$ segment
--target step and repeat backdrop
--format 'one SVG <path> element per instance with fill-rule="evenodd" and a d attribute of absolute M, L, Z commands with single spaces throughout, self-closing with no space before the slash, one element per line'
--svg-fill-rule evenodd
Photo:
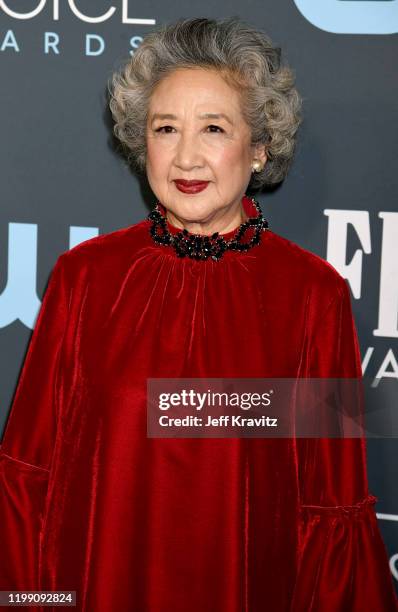
<path fill-rule="evenodd" d="M 0 286 L 0 431 L 1 436 L 48 277 L 58 255 L 86 239 L 136 223 L 147 215 L 156 200 L 145 180 L 135 175 L 117 150 L 107 98 L 107 83 L 113 71 L 138 48 L 146 34 L 156 27 L 181 17 L 239 17 L 267 33 L 296 74 L 296 85 L 304 100 L 303 116 L 295 159 L 287 179 L 276 188 L 255 194 L 273 230 L 328 260 L 348 280 L 359 338 L 368 405 L 384 417 L 384 427 L 368 433 L 368 462 L 370 489 L 379 499 L 375 508 L 390 559 L 390 567 L 398 590 L 398 205 L 398 37 L 398 0 L 321 0 L 262 0 L 215 2 L 206 1 L 175 2 L 119 0 L 0 0 L 0 121 L 1 125 Z"/>

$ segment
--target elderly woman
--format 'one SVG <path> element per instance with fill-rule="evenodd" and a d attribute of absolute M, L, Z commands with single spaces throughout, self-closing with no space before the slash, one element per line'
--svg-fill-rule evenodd
<path fill-rule="evenodd" d="M 151 378 L 256 378 L 361 377 L 360 356 L 347 282 L 326 261 L 273 232 L 248 189 L 282 181 L 293 157 L 301 103 L 291 70 L 280 62 L 280 55 L 267 36 L 235 18 L 221 20 L 185 19 L 151 33 L 111 82 L 111 106 L 117 134 L 131 161 L 146 175 L 157 202 L 148 217 L 129 227 L 85 241 L 58 257 L 47 288 L 2 441 L 0 483 L 0 589 L 76 591 L 77 610 L 87 612 L 133 611 L 146 612 L 390 612 L 398 609 L 387 559 L 367 481 L 365 447 L 363 438 L 158 438 L 147 436 L 147 380 Z"/>

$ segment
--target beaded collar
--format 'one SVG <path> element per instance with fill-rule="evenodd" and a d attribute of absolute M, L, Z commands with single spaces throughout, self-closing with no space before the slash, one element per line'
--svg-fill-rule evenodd
<path fill-rule="evenodd" d="M 239 227 L 223 235 L 216 232 L 211 235 L 192 234 L 185 229 L 181 230 L 170 224 L 166 216 L 166 208 L 159 201 L 147 217 L 151 222 L 149 230 L 154 241 L 159 244 L 173 247 L 178 257 L 187 257 L 198 260 L 205 260 L 210 258 L 218 262 L 226 250 L 247 251 L 260 242 L 260 233 L 269 228 L 268 221 L 264 218 L 259 204 L 254 198 L 244 195 L 242 201 L 243 207 L 248 217 L 246 221 L 241 223 Z M 225 239 L 228 235 L 231 238 Z"/>

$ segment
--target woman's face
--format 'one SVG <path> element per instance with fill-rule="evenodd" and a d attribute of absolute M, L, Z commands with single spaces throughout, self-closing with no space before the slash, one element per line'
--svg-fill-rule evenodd
<path fill-rule="evenodd" d="M 208 233 L 208 230 L 224 232 L 235 228 L 241 221 L 241 201 L 250 179 L 252 159 L 259 159 L 265 164 L 266 158 L 264 147 L 255 149 L 251 145 L 250 130 L 243 118 L 239 106 L 239 94 L 227 84 L 217 72 L 203 69 L 178 69 L 163 79 L 156 87 L 150 99 L 147 126 L 147 173 L 150 186 L 158 200 L 167 208 L 169 220 L 178 227 L 184 227 L 194 233 Z M 179 179 L 208 181 L 207 188 L 195 193 L 183 193 L 174 182 Z"/>

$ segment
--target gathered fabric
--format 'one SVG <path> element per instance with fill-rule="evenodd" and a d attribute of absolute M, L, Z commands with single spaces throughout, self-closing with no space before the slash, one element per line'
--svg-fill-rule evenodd
<path fill-rule="evenodd" d="M 147 436 L 147 378 L 242 378 L 361 377 L 360 353 L 347 283 L 329 263 L 269 229 L 261 233 L 261 242 L 246 252 L 226 251 L 219 261 L 179 258 L 171 246 L 156 244 L 150 234 L 149 218 L 136 224 L 86 241 L 59 255 L 49 281 L 23 367 L 0 448 L 0 590 L 76 590 L 78 611 L 206 612 L 397 612 L 398 604 L 375 512 L 376 497 L 368 489 L 364 438 L 151 438 Z M 250 197 L 242 200 L 248 214 L 252 213 Z"/>

